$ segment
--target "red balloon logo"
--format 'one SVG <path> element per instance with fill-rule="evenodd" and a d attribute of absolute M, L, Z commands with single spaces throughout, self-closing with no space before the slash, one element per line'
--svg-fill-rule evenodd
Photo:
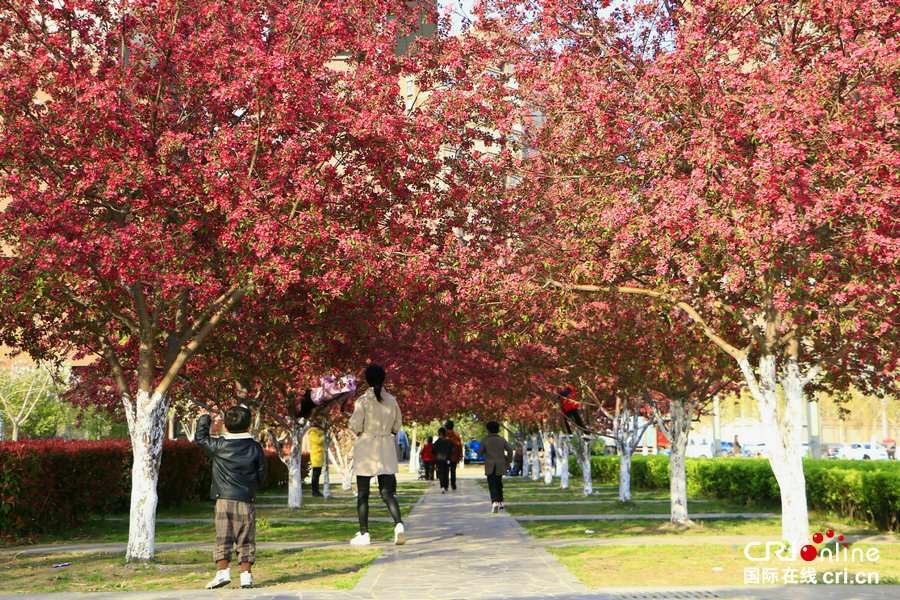
<path fill-rule="evenodd" d="M 816 558 L 817 554 L 817 549 L 812 545 L 806 545 L 801 548 L 800 554 L 801 558 L 807 562 L 812 561 Z"/>

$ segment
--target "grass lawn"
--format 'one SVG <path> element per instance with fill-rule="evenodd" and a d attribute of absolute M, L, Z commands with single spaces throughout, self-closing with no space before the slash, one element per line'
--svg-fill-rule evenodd
<path fill-rule="evenodd" d="M 529 504 L 519 505 L 510 497 L 506 497 L 506 508 L 512 516 L 539 515 L 593 515 L 616 514 L 670 514 L 670 502 L 646 502 L 636 503 L 602 502 L 587 504 Z M 708 513 L 725 513 L 762 512 L 779 513 L 779 509 L 769 509 L 756 507 L 738 506 L 717 500 L 712 500 L 708 502 L 697 504 L 693 503 L 689 504 L 691 512 Z"/>
<path fill-rule="evenodd" d="M 96 555 L 72 554 L 15 557 L 0 562 L 0 593 L 67 593 L 202 589 L 214 574 L 215 569 L 210 552 L 192 550 L 157 552 L 154 564 L 126 564 L 123 555 L 100 554 Z M 380 552 L 372 549 L 347 549 L 335 550 L 318 548 L 314 550 L 276 551 L 257 551 L 257 561 L 253 569 L 255 587 L 266 588 L 291 587 L 352 589 Z M 232 588 L 239 588 L 239 566 L 232 564 Z M 71 566 L 52 568 L 69 561 Z"/>
<path fill-rule="evenodd" d="M 576 520 L 550 521 L 525 521 L 519 522 L 534 538 L 541 539 L 611 538 L 616 537 L 669 535 L 675 536 L 746 535 L 778 538 L 781 534 L 781 518 L 767 518 L 755 519 L 731 518 L 700 520 L 696 521 L 698 526 L 686 529 L 674 527 L 666 521 L 636 518 L 618 521 Z M 864 524 L 845 522 L 837 522 L 833 519 L 811 515 L 810 520 L 811 531 L 823 531 L 834 529 L 845 535 L 875 535 L 881 532 Z M 586 530 L 594 531 L 594 534 L 585 534 Z"/>
<path fill-rule="evenodd" d="M 356 499 L 352 497 L 348 499 L 331 499 L 324 501 L 320 498 L 303 497 L 302 507 L 298 509 L 291 509 L 287 507 L 287 499 L 259 498 L 257 500 L 257 515 L 305 518 L 331 518 L 335 516 L 356 516 Z M 211 501 L 200 501 L 157 511 L 157 519 L 212 518 L 215 503 Z M 410 510 L 420 498 L 420 494 L 415 496 L 405 495 L 396 497 L 402 509 Z M 376 491 L 370 498 L 370 510 L 374 510 L 383 503 Z M 128 513 L 122 513 L 109 516 L 127 518 Z M 341 510 L 348 514 L 339 514 Z"/>
<path fill-rule="evenodd" d="M 270 522 L 267 517 L 257 515 L 257 542 L 295 542 L 340 541 L 351 539 L 358 529 L 358 522 L 342 522 L 325 520 L 308 522 Z M 40 543 L 103 543 L 126 542 L 128 538 L 128 522 L 124 520 L 106 520 L 98 518 L 85 523 L 69 535 L 60 535 L 51 540 L 45 539 Z M 155 541 L 159 543 L 190 542 L 215 542 L 215 529 L 213 523 L 194 522 L 181 524 L 165 523 L 157 523 Z M 373 540 L 393 540 L 393 523 L 370 521 L 369 527 Z M 382 516 L 373 505 L 370 509 L 370 517 L 387 516 L 387 509 Z"/>
<path fill-rule="evenodd" d="M 816 570 L 818 583 L 822 585 L 825 572 L 830 571 L 842 579 L 845 567 L 850 578 L 856 573 L 877 573 L 878 583 L 896 584 L 900 575 L 900 545 L 884 545 L 879 548 L 879 559 L 874 562 L 824 561 L 816 560 L 808 562 L 802 560 L 783 562 L 779 560 L 752 562 L 745 557 L 743 547 L 726 544 L 698 544 L 687 547 L 666 545 L 628 546 L 575 546 L 560 548 L 548 548 L 570 572 L 589 587 L 636 586 L 635 573 L 640 573 L 640 586 L 729 585 L 744 585 L 745 569 L 765 568 L 777 570 L 779 584 L 784 583 L 784 568 L 800 569 L 812 566 Z"/>
<path fill-rule="evenodd" d="M 298 509 L 286 509 L 286 501 L 273 498 L 287 495 L 287 488 L 269 490 L 257 498 L 259 504 L 284 504 L 285 508 L 257 508 L 257 542 L 269 542 L 342 541 L 351 539 L 358 529 L 355 499 L 351 492 L 341 492 L 339 497 L 326 500 L 305 494 L 302 507 Z M 39 544 L 96 543 L 126 542 L 128 535 L 128 512 L 93 518 L 70 531 L 41 537 L 32 541 Z M 157 522 L 155 539 L 157 543 L 183 542 L 213 542 L 215 538 L 214 526 L 212 522 L 178 524 Z M 212 519 L 214 515 L 214 502 L 204 500 L 158 511 L 157 519 Z M 407 517 L 427 486 L 424 482 L 400 482 L 397 487 L 402 516 Z M 393 524 L 371 521 L 370 529 L 373 539 L 389 541 L 393 538 Z M 389 513 L 375 489 L 370 497 L 370 518 L 389 517 Z M 273 518 L 323 519 L 317 522 L 297 523 L 269 522 Z M 354 522 L 337 522 L 333 518 L 350 518 Z"/>

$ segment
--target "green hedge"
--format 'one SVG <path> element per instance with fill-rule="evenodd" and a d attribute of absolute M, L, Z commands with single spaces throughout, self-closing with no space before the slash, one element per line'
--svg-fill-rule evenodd
<path fill-rule="evenodd" d="M 900 526 L 900 461 L 858 461 L 805 459 L 804 464 L 808 503 L 811 509 L 836 514 L 840 516 L 865 520 L 884 530 L 897 530 Z M 768 460 L 744 458 L 690 459 L 686 460 L 687 491 L 691 497 L 714 497 L 745 505 L 780 505 L 780 491 Z M 667 456 L 634 456 L 632 462 L 632 484 L 635 489 L 669 489 L 669 461 Z M 596 456 L 591 459 L 592 479 L 598 483 L 617 485 L 619 473 L 619 456 Z M 570 470 L 574 477 L 580 477 L 582 471 L 571 457 Z"/>
<path fill-rule="evenodd" d="M 24 442 L 0 442 L 0 543 L 9 543 L 71 528 L 91 516 L 127 510 L 130 499 L 132 455 L 128 440 L 82 441 L 40 440 Z M 211 478 L 210 460 L 198 446 L 185 440 L 164 442 L 157 489 L 160 508 L 176 506 L 182 503 L 209 497 Z M 281 486 L 287 483 L 287 469 L 274 453 L 267 452 L 268 475 L 265 487 Z M 302 473 L 308 471 L 308 453 L 302 457 Z"/>

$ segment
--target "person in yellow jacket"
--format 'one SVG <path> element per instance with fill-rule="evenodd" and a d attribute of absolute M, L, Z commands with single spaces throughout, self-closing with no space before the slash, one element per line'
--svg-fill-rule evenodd
<path fill-rule="evenodd" d="M 310 428 L 308 432 L 310 447 L 311 486 L 312 488 L 312 497 L 324 497 L 319 488 L 319 481 L 324 464 L 324 430 L 315 423 Z"/>

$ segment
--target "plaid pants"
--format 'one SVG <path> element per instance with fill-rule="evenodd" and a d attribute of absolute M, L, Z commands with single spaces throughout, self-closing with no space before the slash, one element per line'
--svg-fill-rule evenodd
<path fill-rule="evenodd" d="M 214 553 L 214 561 L 225 560 L 231 561 L 232 546 L 236 546 L 239 563 L 254 563 L 256 545 L 255 540 L 256 518 L 256 511 L 254 503 L 220 499 L 216 501 L 215 512 L 216 543 Z"/>

